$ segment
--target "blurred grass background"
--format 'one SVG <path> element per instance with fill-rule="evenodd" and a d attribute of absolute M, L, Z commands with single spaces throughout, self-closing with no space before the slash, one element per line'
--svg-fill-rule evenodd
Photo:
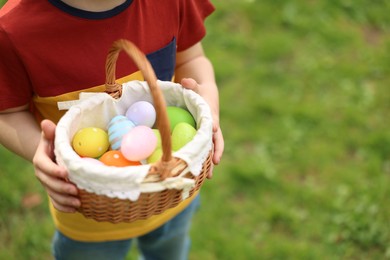
<path fill-rule="evenodd" d="M 202 189 L 202 205 L 193 222 L 191 259 L 390 259 L 390 133 L 389 129 L 390 95 L 390 2 L 385 0 L 290 0 L 246 1 L 214 0 L 217 10 L 207 21 L 208 34 L 204 41 L 205 51 L 214 64 L 220 90 L 221 110 L 221 124 L 224 134 L 226 147 L 222 163 L 215 168 L 214 178 L 207 181 Z M 53 228 L 47 209 L 46 197 L 29 164 L 0 148 L 0 259 L 50 259 L 50 244 Z M 134 250 L 127 259 L 136 259 Z"/>

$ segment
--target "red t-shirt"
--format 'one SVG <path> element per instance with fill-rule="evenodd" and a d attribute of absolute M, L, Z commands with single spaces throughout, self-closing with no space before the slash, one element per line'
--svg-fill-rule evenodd
<path fill-rule="evenodd" d="M 109 11 L 103 12 L 89 12 L 73 8 L 58 0 L 41 1 L 33 0 L 9 0 L 0 12 L 0 110 L 22 105 L 29 103 L 33 95 L 48 97 L 104 84 L 105 78 L 105 61 L 108 49 L 115 40 L 122 38 L 132 41 L 146 54 L 156 53 L 170 45 L 177 45 L 177 51 L 185 50 L 201 40 L 205 34 L 203 21 L 214 9 L 210 2 L 206 0 L 171 0 L 167 1 L 137 0 L 128 0 L 123 4 Z M 175 52 L 171 52 L 155 59 L 154 68 L 158 76 L 159 69 L 155 66 L 165 66 L 170 73 L 159 79 L 164 79 L 173 73 Z M 120 78 L 137 70 L 132 63 L 125 55 L 121 55 L 117 63 L 117 77 Z"/>

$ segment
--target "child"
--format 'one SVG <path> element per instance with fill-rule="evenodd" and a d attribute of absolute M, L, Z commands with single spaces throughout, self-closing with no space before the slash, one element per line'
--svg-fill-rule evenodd
<path fill-rule="evenodd" d="M 218 92 L 214 77 L 213 67 L 203 52 L 201 41 L 205 34 L 204 19 L 213 12 L 214 6 L 207 0 L 171 0 L 167 1 L 135 0 L 51 0 L 47 1 L 27 0 L 9 0 L 0 11 L 0 143 L 22 157 L 33 162 L 36 176 L 49 195 L 51 212 L 57 230 L 53 242 L 53 254 L 58 259 L 124 259 L 135 237 L 141 253 L 145 259 L 187 259 L 189 247 L 188 231 L 191 218 L 199 200 L 197 195 L 182 202 L 178 206 L 150 219 L 128 223 L 114 224 L 87 219 L 76 211 L 80 204 L 75 186 L 65 181 L 67 174 L 66 170 L 56 164 L 53 152 L 55 124 L 63 114 L 57 107 L 57 102 L 76 99 L 81 91 L 104 92 L 105 75 L 104 70 L 106 53 L 114 41 L 122 38 L 134 42 L 147 56 L 160 80 L 170 80 L 174 77 L 176 81 L 202 95 L 209 104 L 213 114 L 213 137 L 214 147 L 213 164 L 219 164 L 224 146 L 222 133 L 219 124 L 219 111 Z M 116 75 L 119 83 L 140 78 L 137 69 L 129 59 L 123 55 L 118 59 Z"/>

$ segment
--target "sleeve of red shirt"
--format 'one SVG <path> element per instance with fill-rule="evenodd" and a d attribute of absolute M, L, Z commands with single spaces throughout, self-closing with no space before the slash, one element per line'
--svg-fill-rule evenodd
<path fill-rule="evenodd" d="M 0 111 L 10 108 L 24 105 L 29 103 L 31 96 L 27 93 L 31 93 L 30 84 L 27 73 L 24 67 L 10 41 L 6 33 L 0 27 L 0 97 Z"/>
<path fill-rule="evenodd" d="M 206 30 L 204 25 L 204 21 L 215 9 L 211 2 L 207 0 L 180 0 L 180 25 L 178 37 L 177 42 L 177 50 L 182 51 L 190 47 L 200 41 L 206 35 Z"/>

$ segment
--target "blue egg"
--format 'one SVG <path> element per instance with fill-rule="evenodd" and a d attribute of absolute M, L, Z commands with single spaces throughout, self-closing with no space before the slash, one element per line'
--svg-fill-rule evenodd
<path fill-rule="evenodd" d="M 108 125 L 108 129 L 109 141 L 113 150 L 119 150 L 121 146 L 122 138 L 124 135 L 128 133 L 131 129 L 135 127 L 135 124 L 125 116 L 121 115 L 118 115 L 111 119 L 111 120 Z"/>

